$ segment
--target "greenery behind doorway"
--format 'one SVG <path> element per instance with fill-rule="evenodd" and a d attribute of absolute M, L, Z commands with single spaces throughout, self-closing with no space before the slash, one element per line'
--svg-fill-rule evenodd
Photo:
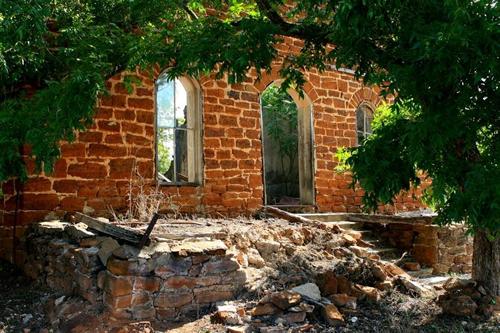
<path fill-rule="evenodd" d="M 271 85 L 263 92 L 261 101 L 263 115 L 264 147 L 264 162 L 265 178 L 266 200 L 266 204 L 294 204 L 300 202 L 298 151 L 298 111 L 297 106 L 290 95 L 275 85 Z"/>

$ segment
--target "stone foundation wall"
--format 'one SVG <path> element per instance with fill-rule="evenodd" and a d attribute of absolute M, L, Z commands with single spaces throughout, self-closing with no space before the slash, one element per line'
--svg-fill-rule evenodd
<path fill-rule="evenodd" d="M 392 223 L 389 221 L 380 221 L 380 223 L 365 223 L 364 225 L 375 230 L 376 233 L 386 240 L 392 245 L 404 251 L 408 251 L 410 255 L 422 265 L 433 268 L 433 273 L 437 274 L 454 273 L 470 273 L 472 268 L 472 256 L 473 252 L 472 237 L 467 235 L 465 226 L 459 224 L 443 227 L 432 225 L 430 219 L 416 219 L 412 222 L 402 222 Z"/>
<path fill-rule="evenodd" d="M 76 226 L 58 222 L 45 222 L 36 224 L 26 240 L 26 245 L 29 254 L 24 268 L 27 275 L 64 295 L 79 295 L 95 306 L 109 312 L 110 316 L 118 320 L 148 320 L 168 321 L 180 319 L 184 316 L 195 314 L 209 307 L 215 302 L 232 299 L 242 290 L 246 277 L 237 260 L 227 249 L 222 241 L 207 241 L 189 242 L 172 247 L 165 243 L 156 243 L 139 251 L 131 246 L 118 244 L 117 240 L 107 237 L 94 237 L 79 239 L 83 236 L 90 236 Z"/>

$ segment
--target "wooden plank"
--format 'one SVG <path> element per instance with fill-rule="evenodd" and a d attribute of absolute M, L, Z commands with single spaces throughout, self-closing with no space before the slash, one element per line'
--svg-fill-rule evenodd
<path fill-rule="evenodd" d="M 102 221 L 84 214 L 77 212 L 76 215 L 76 220 L 87 225 L 91 229 L 95 230 L 99 232 L 113 237 L 133 244 L 139 244 L 143 236 L 140 233 L 132 231 L 111 223 Z"/>
<path fill-rule="evenodd" d="M 305 218 L 299 215 L 287 212 L 276 207 L 268 206 L 266 206 L 265 209 L 266 212 L 276 217 L 284 219 L 290 222 L 306 224 L 315 224 L 312 220 Z"/>

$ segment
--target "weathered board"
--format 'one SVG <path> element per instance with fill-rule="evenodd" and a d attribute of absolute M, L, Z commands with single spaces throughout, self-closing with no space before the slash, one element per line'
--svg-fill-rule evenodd
<path fill-rule="evenodd" d="M 141 233 L 126 229 L 117 225 L 97 219 L 81 213 L 76 212 L 76 221 L 86 224 L 89 228 L 95 230 L 99 232 L 113 237 L 133 244 L 140 244 L 143 237 Z M 146 243 L 148 241 L 143 241 Z"/>

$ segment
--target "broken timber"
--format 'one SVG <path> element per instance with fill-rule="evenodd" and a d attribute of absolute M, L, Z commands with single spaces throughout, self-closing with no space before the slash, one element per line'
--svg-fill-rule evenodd
<path fill-rule="evenodd" d="M 138 248 L 141 249 L 148 243 L 150 239 L 149 237 L 160 216 L 158 213 L 154 213 L 153 217 L 148 226 L 139 243 Z"/>
<path fill-rule="evenodd" d="M 308 219 L 296 214 L 290 213 L 276 207 L 268 206 L 266 206 L 265 209 L 266 213 L 268 213 L 276 217 L 284 219 L 290 222 L 309 224 L 313 223 L 314 222 L 309 219 Z"/>
<path fill-rule="evenodd" d="M 91 229 L 95 230 L 99 232 L 116 238 L 133 244 L 140 244 L 143 237 L 140 233 L 129 230 L 124 228 L 89 216 L 81 213 L 77 212 L 76 217 L 77 222 L 80 222 L 85 224 Z"/>

